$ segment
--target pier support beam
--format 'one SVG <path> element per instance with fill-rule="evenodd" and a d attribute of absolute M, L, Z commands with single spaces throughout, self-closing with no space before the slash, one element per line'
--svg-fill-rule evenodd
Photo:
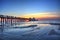
<path fill-rule="evenodd" d="M 0 22 L 1 20 L 1 24 L 0 27 L 2 33 L 4 29 L 4 18 L 2 16 L 1 18 Z"/>

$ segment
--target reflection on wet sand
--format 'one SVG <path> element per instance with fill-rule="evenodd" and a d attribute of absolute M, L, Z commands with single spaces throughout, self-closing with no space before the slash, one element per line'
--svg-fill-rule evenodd
<path fill-rule="evenodd" d="M 40 24 L 38 22 L 25 22 L 26 23 L 20 24 L 20 25 L 16 25 L 6 28 L 3 29 L 3 32 L 0 32 L 0 39 L 3 39 L 4 38 L 4 40 L 44 40 L 44 39 L 47 40 L 48 39 L 48 40 L 50 39 L 50 40 L 57 39 L 60 37 L 60 31 L 58 31 L 59 25 L 55 25 L 55 24 L 54 25 L 51 25 L 51 24 L 42 24 L 41 23 Z M 1 35 L 1 33 L 4 33 Z M 3 37 L 2 36 L 3 35 Z M 51 36 L 51 35 L 53 35 Z M 57 36 L 59 36 L 57 37 Z M 21 27 L 22 27 L 22 28 Z M 2 31 L 2 30 L 1 31 Z M 55 36 L 54 35 L 55 35 Z M 52 37 L 53 36 L 53 37 Z"/>
<path fill-rule="evenodd" d="M 49 26 L 51 24 L 40 24 L 40 26 Z"/>

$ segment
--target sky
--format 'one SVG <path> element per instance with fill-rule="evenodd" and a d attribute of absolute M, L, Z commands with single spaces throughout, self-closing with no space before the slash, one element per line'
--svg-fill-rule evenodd
<path fill-rule="evenodd" d="M 59 11 L 60 9 L 59 0 L 0 0 L 0 14 L 5 15 L 9 15 L 23 17 L 28 18 L 31 17 L 35 17 L 37 18 L 42 17 L 40 18 L 47 17 L 59 17 L 60 13 Z"/>

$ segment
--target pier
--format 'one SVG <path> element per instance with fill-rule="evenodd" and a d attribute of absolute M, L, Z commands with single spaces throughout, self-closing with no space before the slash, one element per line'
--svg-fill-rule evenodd
<path fill-rule="evenodd" d="M 7 24 L 9 28 L 9 25 L 12 26 L 12 25 L 16 25 L 18 22 L 22 22 L 23 21 L 23 22 L 25 21 L 28 20 L 27 18 L 15 17 L 16 16 L 0 15 L 0 29 L 2 29 L 3 32 L 4 27 L 6 27 Z M 8 25 L 8 24 L 10 24 Z"/>
<path fill-rule="evenodd" d="M 22 22 L 23 20 L 23 22 L 29 19 L 25 18 L 16 17 L 12 16 L 0 15 L 0 22 L 1 22 L 0 26 L 4 26 L 4 23 L 5 25 L 8 21 L 11 25 L 14 23 L 16 24 L 18 22 Z"/>

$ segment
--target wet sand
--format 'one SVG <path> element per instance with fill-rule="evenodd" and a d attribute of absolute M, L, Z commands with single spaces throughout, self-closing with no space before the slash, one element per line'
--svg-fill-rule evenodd
<path fill-rule="evenodd" d="M 5 28 L 3 32 L 0 32 L 0 40 L 60 40 L 60 35 L 57 34 L 54 34 L 55 32 L 53 34 L 51 32 L 52 29 L 56 31 L 56 33 L 59 33 L 60 34 L 60 30 L 58 30 L 59 25 L 55 25 L 45 24 L 37 24 L 37 26 L 35 27 L 30 27 L 26 28 L 28 27 L 24 28 Z M 50 35 L 48 34 L 50 33 L 53 35 Z"/>

